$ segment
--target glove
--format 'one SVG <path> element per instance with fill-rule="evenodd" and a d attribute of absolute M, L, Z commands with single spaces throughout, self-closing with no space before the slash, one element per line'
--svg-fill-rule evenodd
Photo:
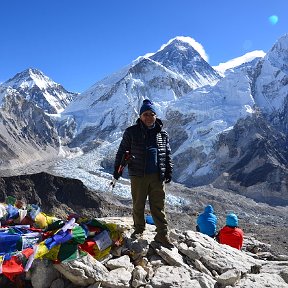
<path fill-rule="evenodd" d="M 114 179 L 118 180 L 122 175 L 122 172 L 119 173 L 118 171 L 119 167 L 115 167 L 115 169 L 113 175 Z"/>
<path fill-rule="evenodd" d="M 167 173 L 166 175 L 165 173 L 165 179 L 164 183 L 170 183 L 172 179 L 172 174 L 171 173 Z"/>

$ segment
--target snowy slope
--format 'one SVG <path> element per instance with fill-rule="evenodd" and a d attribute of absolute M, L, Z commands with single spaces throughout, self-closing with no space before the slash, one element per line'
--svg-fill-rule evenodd
<path fill-rule="evenodd" d="M 0 143 L 1 161 L 0 170 L 13 169 L 16 167 L 28 165 L 29 163 L 54 159 L 58 158 L 59 146 L 60 146 L 58 134 L 50 117 L 40 108 L 34 105 L 34 103 L 25 99 L 18 91 L 10 87 L 0 87 L 0 98 L 1 102 L 0 113 Z"/>
<path fill-rule="evenodd" d="M 205 56 L 190 39 L 179 37 L 172 39 L 157 51 L 138 58 L 127 66 L 95 84 L 68 104 L 55 119 L 58 124 L 58 132 L 61 138 L 61 143 L 67 144 L 75 153 L 75 157 L 61 161 L 53 169 L 63 176 L 83 179 L 92 187 L 102 190 L 108 189 L 106 183 L 111 176 L 115 154 L 125 128 L 133 124 L 139 116 L 139 112 L 143 99 L 150 98 L 156 106 L 158 117 L 162 119 L 171 139 L 171 146 L 175 168 L 172 180 L 194 186 L 210 183 L 231 165 L 237 165 L 232 161 L 241 161 L 241 151 L 249 148 L 234 147 L 233 144 L 242 145 L 248 132 L 254 130 L 248 128 L 247 134 L 234 130 L 235 125 L 242 119 L 249 117 L 263 111 L 267 113 L 276 113 L 282 120 L 287 118 L 288 105 L 287 94 L 287 47 L 288 39 L 284 35 L 264 57 L 264 51 L 255 51 L 214 67 L 210 66 Z M 241 141 L 230 141 L 230 149 L 218 142 L 224 134 L 235 135 L 243 135 Z M 29 81 L 18 81 L 9 84 L 22 89 L 34 87 Z M 127 192 L 127 180 L 121 180 L 116 191 L 122 196 Z M 245 125 L 237 125 L 239 130 L 257 124 L 254 120 Z M 45 90 L 49 85 L 36 80 L 38 87 Z M 253 151 L 258 149 L 257 140 L 253 144 Z M 287 119 L 281 129 L 287 130 Z M 249 137 L 257 137 L 252 133 Z M 101 177 L 106 184 L 101 183 Z M 215 146 L 221 147 L 216 151 Z M 271 151 L 275 152 L 271 144 Z M 254 165 L 253 159 L 249 162 Z"/>
<path fill-rule="evenodd" d="M 185 182 L 192 176 L 203 180 L 204 176 L 213 174 L 213 146 L 219 135 L 225 131 L 233 128 L 238 119 L 252 114 L 255 103 L 251 90 L 251 76 L 247 71 L 253 69 L 260 57 L 264 53 L 256 52 L 235 61 L 229 65 L 229 72 L 223 78 L 203 59 L 198 51 L 193 47 L 187 38 L 177 37 L 170 41 L 155 53 L 140 57 L 128 66 L 98 82 L 79 96 L 76 101 L 71 102 L 63 112 L 62 117 L 73 117 L 77 126 L 76 136 L 71 143 L 70 147 L 95 148 L 100 167 L 90 167 L 89 171 L 97 174 L 104 164 L 104 170 L 110 173 L 113 166 L 114 156 L 123 132 L 126 127 L 135 123 L 143 98 L 150 98 L 154 103 L 158 112 L 158 117 L 162 119 L 171 139 L 171 145 L 175 162 L 175 181 Z M 108 145 L 109 151 L 102 146 Z"/>
<path fill-rule="evenodd" d="M 252 62 L 255 60 L 257 61 L 265 56 L 266 54 L 264 51 L 260 50 L 256 50 L 251 52 L 245 54 L 245 55 L 232 59 L 224 63 L 220 63 L 219 65 L 215 66 L 213 66 L 214 69 L 224 76 L 226 71 L 227 70 L 235 68 L 241 66 L 246 63 Z"/>
<path fill-rule="evenodd" d="M 288 47 L 288 33 L 279 39 L 267 54 L 264 58 L 261 67 L 259 64 L 259 75 L 256 80 L 255 85 L 255 100 L 257 104 L 261 109 L 267 113 L 271 113 L 273 112 L 282 110 L 284 106 L 285 99 L 287 99 L 288 91 Z"/>
<path fill-rule="evenodd" d="M 215 84 L 221 77 L 206 61 L 202 53 L 201 54 L 194 48 L 193 43 L 191 38 L 187 37 L 176 37 L 163 46 L 161 50 L 150 56 L 149 58 L 161 64 L 170 70 L 176 73 L 181 75 L 188 80 L 191 87 L 195 88 L 203 86 L 208 84 L 209 85 Z"/>
<path fill-rule="evenodd" d="M 196 88 L 206 85 L 214 85 L 220 78 L 219 74 L 213 69 L 187 41 L 176 38 L 164 46 L 157 52 L 148 56 L 140 57 L 130 65 L 97 83 L 83 93 L 62 112 L 63 117 L 69 115 L 74 117 L 77 123 L 78 135 L 84 132 L 87 127 L 98 127 L 94 132 L 101 136 L 103 132 L 109 130 L 111 139 L 125 128 L 135 122 L 143 99 L 148 98 L 154 102 L 157 108 L 159 117 L 165 119 L 166 112 L 170 102 L 179 99 L 184 95 Z M 105 133 L 105 140 L 107 136 Z"/>
<path fill-rule="evenodd" d="M 52 114 L 59 113 L 63 111 L 70 101 L 74 99 L 77 93 L 67 92 L 61 85 L 56 83 L 43 74 L 42 72 L 36 69 L 29 68 L 17 74 L 12 78 L 1 84 L 2 86 L 7 87 L 11 87 L 16 90 L 26 98 L 26 100 L 31 101 L 46 112 Z"/>

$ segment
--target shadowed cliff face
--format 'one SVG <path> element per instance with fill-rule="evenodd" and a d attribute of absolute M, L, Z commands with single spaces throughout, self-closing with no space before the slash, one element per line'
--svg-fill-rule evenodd
<path fill-rule="evenodd" d="M 119 212 L 121 208 L 110 202 L 94 192 L 87 189 L 80 180 L 54 176 L 43 172 L 37 174 L 6 177 L 0 178 L 0 202 L 4 202 L 7 196 L 12 196 L 29 204 L 35 204 L 39 205 L 42 211 L 60 217 L 66 216 L 71 213 L 77 213 L 84 216 L 97 217 L 110 214 L 113 209 Z"/>
<path fill-rule="evenodd" d="M 5 89 L 2 87 L 0 91 L 4 96 L 3 97 L 0 112 L 0 132 L 1 152 L 0 171 L 4 170 L 17 168 L 19 166 L 26 165 L 32 162 L 55 158 L 59 158 L 59 151 L 60 143 L 57 131 L 53 120 L 40 108 L 30 101 L 23 98 L 23 96 L 16 91 L 10 88 Z"/>
<path fill-rule="evenodd" d="M 221 135 L 216 146 L 217 155 L 216 162 L 217 166 L 222 168 L 221 173 L 214 183 L 215 187 L 229 189 L 260 202 L 264 202 L 273 205 L 288 205 L 288 170 L 287 137 L 284 133 L 279 132 L 269 125 L 265 119 L 260 117 L 253 117 L 241 120 L 234 126 L 234 129 L 225 134 Z"/>

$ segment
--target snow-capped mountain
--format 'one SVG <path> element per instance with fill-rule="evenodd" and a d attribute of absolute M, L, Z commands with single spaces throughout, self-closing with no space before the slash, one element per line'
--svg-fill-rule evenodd
<path fill-rule="evenodd" d="M 75 118 L 78 129 L 78 133 L 72 145 L 77 146 L 95 138 L 99 138 L 107 140 L 115 140 L 122 131 L 129 125 L 133 124 L 137 118 L 140 107 L 143 99 L 148 98 L 152 100 L 157 107 L 159 117 L 165 119 L 166 112 L 168 107 L 172 101 L 176 101 L 194 89 L 208 84 L 213 85 L 221 78 L 217 72 L 212 68 L 188 42 L 184 42 L 176 38 L 162 49 L 148 57 L 140 57 L 130 65 L 99 82 L 83 93 L 65 109 L 62 115 L 71 115 Z M 90 139 L 85 136 L 89 133 Z"/>
<path fill-rule="evenodd" d="M 190 44 L 177 38 L 152 55 L 141 57 L 122 70 L 99 82 L 79 96 L 78 100 L 71 103 L 64 111 L 64 115 L 75 117 L 78 133 L 71 146 L 98 147 L 98 168 L 112 170 L 113 162 L 115 153 L 124 129 L 135 122 L 143 98 L 150 98 L 156 105 L 159 117 L 164 120 L 164 124 L 170 135 L 175 166 L 174 181 L 194 186 L 211 183 L 239 162 L 245 154 L 243 151 L 260 149 L 255 142 L 253 133 L 245 133 L 233 132 L 243 137 L 243 141 L 238 140 L 237 144 L 223 146 L 219 141 L 224 141 L 222 135 L 230 135 L 234 130 L 234 126 L 241 130 L 244 126 L 236 125 L 242 119 L 253 119 L 245 129 L 251 125 L 257 125 L 258 118 L 253 116 L 262 111 L 261 102 L 255 93 L 258 84 L 265 70 L 259 73 L 265 62 L 270 59 L 279 45 L 269 51 L 265 57 L 264 51 L 255 51 L 233 60 L 226 64 L 222 63 L 223 79 L 211 67 Z M 271 155 L 279 165 L 285 157 L 281 151 L 281 157 Z M 267 150 L 275 154 L 282 145 L 278 146 Z M 235 176 L 225 177 L 225 181 L 235 181 Z M 255 153 L 250 160 L 251 165 L 257 165 L 253 161 L 253 157 L 260 154 Z M 273 130 L 267 128 L 266 139 Z M 276 75 L 281 75 L 286 73 L 284 69 Z M 110 148 L 103 149 L 102 142 Z M 283 54 L 283 43 L 279 51 Z M 261 159 L 264 163 L 269 157 Z M 258 191 L 258 197 L 264 196 Z M 281 77 L 280 83 L 285 83 Z M 93 170 L 90 164 L 89 171 Z M 95 146 L 91 145 L 94 140 Z M 276 141 L 269 146 L 275 145 Z"/>
<path fill-rule="evenodd" d="M 72 147 L 79 146 L 83 147 L 95 139 L 112 142 L 118 140 L 125 128 L 136 121 L 143 98 L 150 98 L 156 105 L 159 117 L 163 119 L 171 138 L 171 144 L 176 164 L 175 180 L 186 183 L 192 174 L 195 178 L 204 179 L 211 172 L 207 161 L 212 155 L 214 142 L 222 131 L 232 128 L 239 118 L 252 114 L 255 101 L 251 95 L 250 78 L 245 68 L 251 67 L 257 53 L 254 58 L 250 56 L 248 63 L 238 62 L 242 68 L 231 71 L 222 79 L 191 45 L 188 41 L 183 41 L 180 36 L 171 41 L 161 49 L 148 57 L 140 58 L 129 66 L 97 83 L 81 95 L 64 110 L 63 115 L 68 115 L 74 117 L 78 130 L 77 135 L 71 143 Z M 186 154 L 195 155 L 191 161 Z M 202 184 L 203 180 L 197 181 L 193 183 Z M 183 161 L 190 164 L 182 165 Z"/>
<path fill-rule="evenodd" d="M 254 100 L 251 95 L 250 80 L 247 74 L 241 70 L 236 72 L 229 74 L 218 82 L 215 86 L 209 86 L 197 89 L 187 94 L 177 101 L 171 103 L 166 115 L 167 121 L 166 125 L 168 130 L 171 135 L 171 143 L 175 165 L 175 175 L 178 181 L 195 185 L 203 185 L 208 179 L 212 180 L 214 176 L 213 162 L 214 146 L 220 134 L 233 128 L 238 119 L 247 117 L 253 113 Z M 175 131 L 176 135 L 172 135 L 170 131 Z M 178 123 L 181 125 L 174 125 Z"/>
<path fill-rule="evenodd" d="M 228 189 L 239 193 L 260 202 L 265 202 L 274 205 L 288 205 L 288 188 L 287 184 L 288 166 L 288 148 L 287 135 L 276 129 L 260 114 L 255 113 L 248 117 L 240 120 L 234 125 L 233 129 L 221 134 L 214 148 L 215 157 L 213 170 L 218 172 L 218 178 L 213 182 L 214 187 Z"/>
<path fill-rule="evenodd" d="M 258 71 L 257 70 L 258 76 L 254 84 L 254 96 L 258 106 L 264 112 L 270 114 L 274 112 L 281 112 L 284 106 L 286 100 L 287 102 L 288 88 L 288 34 L 287 34 L 280 38 L 259 64 Z"/>
<path fill-rule="evenodd" d="M 188 80 L 191 87 L 196 88 L 206 85 L 211 85 L 217 82 L 220 78 L 219 74 L 203 59 L 199 53 L 191 44 L 191 38 L 185 37 L 177 37 L 171 41 L 170 41 L 160 50 L 153 55 L 152 54 L 149 58 L 159 63 L 168 69 L 178 74 L 183 76 L 184 79 Z"/>
<path fill-rule="evenodd" d="M 213 70 L 214 69 L 222 75 L 224 76 L 227 70 L 233 69 L 236 68 L 238 69 L 244 67 L 242 66 L 247 66 L 247 63 L 252 63 L 250 64 L 255 65 L 258 60 L 259 60 L 265 56 L 266 54 L 264 51 L 260 50 L 254 50 L 256 51 L 249 52 L 245 54 L 244 55 L 230 60 L 224 63 L 220 63 L 219 65 L 215 66 L 213 66 Z"/>
<path fill-rule="evenodd" d="M 213 69 L 186 37 L 176 37 L 163 46 L 155 53 L 140 57 L 124 68 L 96 83 L 69 103 L 53 122 L 63 145 L 67 145 L 71 148 L 82 149 L 82 157 L 67 160 L 67 164 L 58 164 L 63 168 L 60 175 L 78 178 L 87 176 L 91 185 L 95 176 L 107 177 L 113 170 L 114 157 L 125 128 L 133 124 L 139 116 L 139 110 L 144 98 L 152 99 L 170 137 L 175 167 L 173 180 L 191 186 L 213 183 L 224 188 L 223 183 L 230 183 L 234 190 L 242 192 L 242 184 L 251 183 L 244 178 L 264 170 L 266 176 L 257 177 L 257 181 L 252 184 L 257 186 L 257 199 L 263 197 L 265 188 L 286 201 L 287 187 L 287 156 L 285 152 L 287 140 L 288 124 L 287 69 L 288 39 L 286 34 L 267 53 L 256 51 L 224 63 Z M 281 186 L 269 185 L 267 181 L 277 174 L 279 180 L 286 184 Z M 27 88 L 27 81 L 21 82 L 20 80 L 12 84 L 19 88 L 24 82 Z M 264 144 L 272 134 L 275 140 Z M 246 163 L 251 173 L 246 173 Z M 23 98 L 30 99 L 30 92 Z M 268 166 L 277 168 L 268 170 Z M 271 160 L 270 165 L 264 165 Z M 21 87 L 19 93 L 23 92 Z"/>
<path fill-rule="evenodd" d="M 60 142 L 57 131 L 53 122 L 49 116 L 42 109 L 38 107 L 32 102 L 27 100 L 16 90 L 10 87 L 0 87 L 0 100 L 1 104 L 0 115 L 0 138 L 1 160 L 0 171 L 12 169 L 26 165 L 32 162 L 41 161 L 45 161 L 57 158 L 59 154 Z"/>
<path fill-rule="evenodd" d="M 62 87 L 61 85 L 56 83 L 43 74 L 42 72 L 36 69 L 29 68 L 24 71 L 17 74 L 12 78 L 1 84 L 1 86 L 10 87 L 16 90 L 21 94 L 29 101 L 31 101 L 47 113 L 52 114 L 56 114 L 62 112 L 67 105 L 74 99 L 77 94 L 75 93 L 69 92 Z"/>
<path fill-rule="evenodd" d="M 54 82 L 38 70 L 30 68 L 17 74 L 13 77 L 0 85 L 0 117 L 1 157 L 2 161 L 0 166 L 0 170 L 11 169 L 31 163 L 45 161 L 49 161 L 58 157 L 63 154 L 60 142 L 63 142 L 66 138 L 60 139 L 61 131 L 62 126 L 58 128 L 57 116 L 77 94 L 65 90 L 61 85 Z M 68 129 L 64 132 L 68 134 L 72 126 L 71 122 Z"/>
<path fill-rule="evenodd" d="M 222 183 L 235 182 L 234 190 L 241 191 L 240 179 L 245 185 L 247 194 L 254 199 L 266 199 L 270 197 L 269 202 L 274 197 L 274 203 L 279 203 L 278 198 L 287 201 L 287 186 L 271 185 L 273 179 L 287 181 L 287 135 L 287 103 L 288 99 L 287 86 L 287 57 L 288 49 L 283 48 L 288 41 L 287 36 L 283 36 L 263 59 L 251 58 L 245 63 L 238 62 L 239 66 L 230 66 L 225 75 L 215 86 L 205 87 L 192 91 L 173 104 L 168 112 L 172 115 L 178 115 L 173 122 L 184 123 L 177 130 L 177 135 L 185 135 L 182 141 L 175 141 L 179 147 L 174 154 L 175 169 L 177 180 L 192 185 L 202 185 L 213 181 L 224 173 L 226 177 L 220 177 Z M 261 86 L 261 91 L 270 92 L 270 96 L 272 104 L 268 101 L 264 102 L 258 91 Z M 250 182 L 254 193 L 247 188 L 247 181 L 245 177 L 252 177 L 255 182 Z M 267 196 L 267 191 L 274 191 L 274 195 Z M 267 115 L 267 111 L 271 111 L 271 105 L 274 111 Z M 266 120 L 261 118 L 261 114 L 266 115 Z M 275 73 L 270 74 L 272 65 Z M 184 157 L 190 154 L 190 160 Z M 251 119 L 246 121 L 244 126 L 243 119 Z M 265 175 L 259 176 L 259 171 Z M 264 85 L 259 84 L 266 80 Z M 276 174 L 282 176 L 276 178 Z M 267 140 L 267 144 L 263 145 Z"/>

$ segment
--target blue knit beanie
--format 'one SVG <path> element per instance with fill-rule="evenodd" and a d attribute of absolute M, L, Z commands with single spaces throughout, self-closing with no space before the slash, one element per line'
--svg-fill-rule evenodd
<path fill-rule="evenodd" d="M 144 101 L 143 99 L 143 103 L 140 109 L 140 115 L 144 112 L 148 110 L 152 111 L 153 113 L 157 114 L 155 108 L 153 104 L 149 99 L 145 99 Z"/>
<path fill-rule="evenodd" d="M 238 226 L 238 218 L 236 214 L 232 213 L 231 213 L 227 215 L 226 220 L 226 224 L 227 226 L 236 227 Z"/>

